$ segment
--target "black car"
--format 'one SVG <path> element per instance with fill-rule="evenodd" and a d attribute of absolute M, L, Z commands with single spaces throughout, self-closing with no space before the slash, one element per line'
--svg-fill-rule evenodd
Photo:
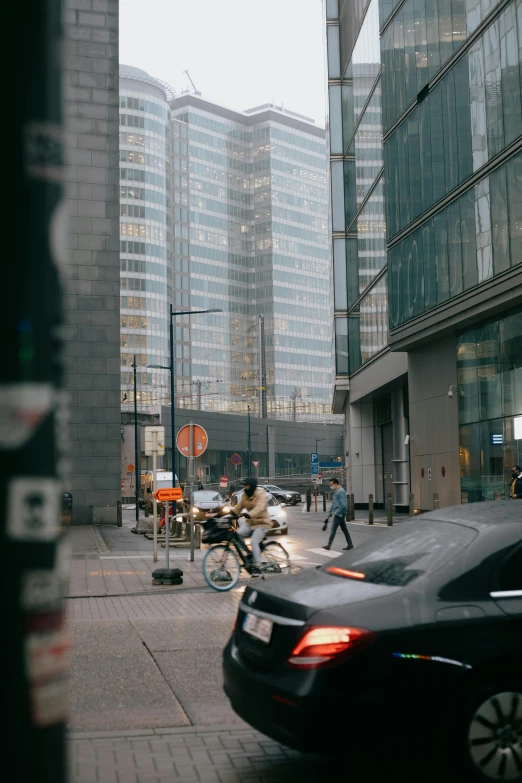
<path fill-rule="evenodd" d="M 301 502 L 301 494 L 298 492 L 286 490 L 274 485 L 259 485 L 264 489 L 271 494 L 282 504 L 296 505 L 299 502 Z"/>
<path fill-rule="evenodd" d="M 453 755 L 464 770 L 462 781 L 522 780 L 522 503 L 514 501 L 473 504 L 435 511 L 403 523 L 318 568 L 305 570 L 284 580 L 273 580 L 245 589 L 233 634 L 224 652 L 224 688 L 236 712 L 251 725 L 280 742 L 300 750 L 326 752 L 338 747 L 355 750 L 358 736 L 371 728 L 399 738 L 414 737 L 420 731 Z"/>

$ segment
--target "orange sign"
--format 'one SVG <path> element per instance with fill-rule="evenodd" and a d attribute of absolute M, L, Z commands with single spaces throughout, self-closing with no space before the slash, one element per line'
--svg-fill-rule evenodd
<path fill-rule="evenodd" d="M 186 457 L 198 457 L 202 455 L 208 446 L 208 437 L 204 428 L 198 425 L 194 424 L 192 425 L 193 433 L 193 453 L 189 455 L 190 445 L 190 425 L 186 425 L 179 430 L 177 437 L 177 447 L 181 454 Z"/>
<path fill-rule="evenodd" d="M 154 492 L 154 496 L 156 500 L 162 502 L 178 500 L 182 499 L 183 495 L 183 490 L 180 488 L 160 488 Z"/>
<path fill-rule="evenodd" d="M 134 464 L 128 464 L 127 467 L 127 472 L 134 472 L 135 468 Z"/>

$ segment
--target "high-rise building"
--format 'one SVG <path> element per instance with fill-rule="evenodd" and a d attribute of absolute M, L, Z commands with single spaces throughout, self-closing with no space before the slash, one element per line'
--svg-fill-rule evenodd
<path fill-rule="evenodd" d="M 175 370 L 177 406 L 209 410 L 263 414 L 272 417 L 330 419 L 333 382 L 328 228 L 327 161 L 325 132 L 309 119 L 270 104 L 240 113 L 207 101 L 198 94 L 175 95 L 171 88 L 140 70 L 121 65 L 120 76 L 121 316 L 123 409 L 131 406 L 133 390 L 132 363 L 137 356 L 137 397 L 140 409 L 151 411 L 170 400 L 168 370 L 150 369 L 150 364 L 168 366 L 168 309 L 221 309 L 223 314 L 175 317 Z"/>
<path fill-rule="evenodd" d="M 346 415 L 348 470 L 357 503 L 367 502 L 370 492 L 381 503 L 390 492 L 397 507 L 408 505 L 410 489 L 418 509 L 508 496 L 512 465 L 522 462 L 522 360 L 519 348 L 522 332 L 522 2 L 448 0 L 437 7 L 424 0 L 326 0 L 329 99 L 336 354 L 335 410 Z"/>

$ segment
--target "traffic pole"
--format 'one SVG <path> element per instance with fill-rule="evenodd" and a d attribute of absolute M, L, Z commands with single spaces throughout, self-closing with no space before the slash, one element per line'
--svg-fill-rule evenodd
<path fill-rule="evenodd" d="M 190 487 L 189 491 L 190 495 L 190 561 L 194 563 L 194 547 L 195 543 L 194 538 L 194 515 L 193 511 L 194 499 L 194 437 L 193 422 L 190 422 L 189 453 L 189 475 Z"/>
<path fill-rule="evenodd" d="M 153 500 L 153 562 L 158 562 L 158 531 L 157 508 L 157 500 L 155 495 L 157 480 L 157 452 L 155 449 L 152 454 L 153 472 L 152 484 Z"/>
<path fill-rule="evenodd" d="M 2 313 L 3 350 L 0 395 L 3 422 L 0 431 L 0 531 L 3 559 L 0 584 L 4 598 L 2 617 L 4 665 L 3 702 L 7 718 L 3 732 L 2 767 L 22 780 L 43 783 L 67 782 L 65 732 L 67 713 L 67 636 L 64 617 L 62 570 L 59 530 L 61 484 L 59 477 L 61 443 L 66 439 L 65 420 L 67 415 L 62 390 L 62 309 L 59 268 L 61 261 L 56 241 L 65 228 L 61 211 L 63 168 L 61 76 L 61 0 L 41 0 L 37 2 L 12 4 L 9 8 L 9 34 L 18 57 L 17 79 L 5 80 L 9 118 L 5 125 L 5 148 L 9 150 L 4 162 L 9 191 L 5 257 L 12 259 L 5 277 L 8 294 Z"/>

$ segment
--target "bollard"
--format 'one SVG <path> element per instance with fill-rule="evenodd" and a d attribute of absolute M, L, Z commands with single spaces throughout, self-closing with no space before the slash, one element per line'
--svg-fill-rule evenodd
<path fill-rule="evenodd" d="M 121 501 L 117 501 L 117 525 L 118 527 L 122 527 L 122 501 L 120 500 Z"/>
<path fill-rule="evenodd" d="M 502 498 L 502 492 L 500 491 L 495 491 L 494 494 L 494 499 L 495 501 L 503 499 Z"/>
<path fill-rule="evenodd" d="M 310 512 L 311 506 L 311 489 L 308 489 L 306 493 L 306 503 L 307 509 L 306 507 L 307 512 Z"/>
<path fill-rule="evenodd" d="M 317 486 L 315 486 L 314 489 L 314 504 L 316 514 L 318 510 L 317 497 L 318 492 L 317 490 Z"/>
<path fill-rule="evenodd" d="M 354 521 L 355 519 L 354 499 L 354 495 L 352 492 L 349 497 L 349 505 L 350 517 L 350 521 Z"/>
<path fill-rule="evenodd" d="M 414 516 L 414 494 L 410 492 L 409 497 L 409 516 L 410 518 Z"/>
<path fill-rule="evenodd" d="M 439 509 L 439 495 L 438 493 L 434 493 L 433 496 L 433 509 L 435 510 Z"/>
<path fill-rule="evenodd" d="M 466 492 L 462 492 L 461 495 L 461 504 L 467 504 L 468 502 L 468 493 Z"/>
<path fill-rule="evenodd" d="M 387 519 L 387 525 L 392 527 L 393 523 L 393 503 L 392 494 L 388 492 L 386 501 Z"/>
<path fill-rule="evenodd" d="M 373 494 L 369 494 L 368 513 L 368 524 L 373 526 L 374 522 L 374 505 Z"/>
<path fill-rule="evenodd" d="M 322 493 L 323 501 L 323 511 L 326 512 L 326 492 L 324 492 Z"/>

